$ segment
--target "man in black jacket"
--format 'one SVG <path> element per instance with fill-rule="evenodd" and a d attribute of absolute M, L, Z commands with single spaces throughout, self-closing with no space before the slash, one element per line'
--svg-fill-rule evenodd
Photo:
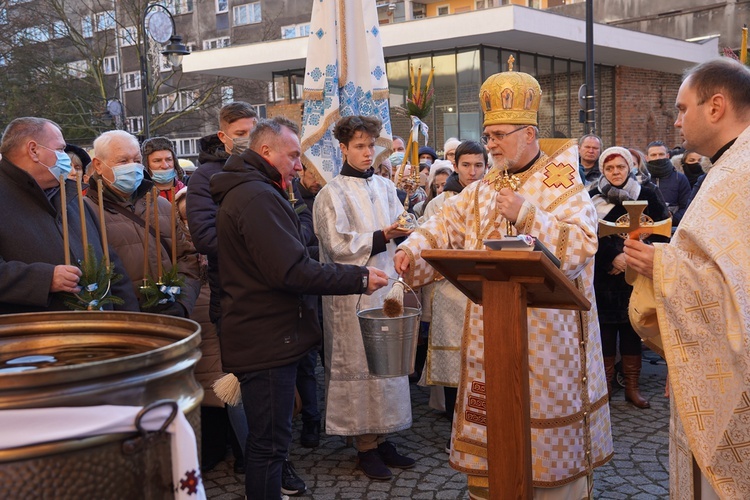
<path fill-rule="evenodd" d="M 0 314 L 57 310 L 66 310 L 62 294 L 80 292 L 79 280 L 82 273 L 78 266 L 65 264 L 63 241 L 60 174 L 67 178 L 70 168 L 70 159 L 64 151 L 66 145 L 59 125 L 43 118 L 26 117 L 13 120 L 4 131 L 0 148 L 0 208 L 4 217 L 0 230 Z M 83 259 L 81 220 L 74 181 L 66 180 L 65 187 L 71 263 Z M 118 257 L 109 251 L 116 273 L 124 275 L 122 279 L 112 284 L 112 294 L 124 300 L 124 304 L 115 306 L 116 309 L 138 311 L 138 304 L 130 282 Z M 103 255 L 98 220 L 93 210 L 85 205 L 86 235 L 95 257 L 101 261 Z"/>
<path fill-rule="evenodd" d="M 250 150 L 229 157 L 222 172 L 211 178 L 211 194 L 220 207 L 217 217 L 217 229 L 222 293 L 221 344 L 223 367 L 239 377 L 250 432 L 246 446 L 246 493 L 248 497 L 278 500 L 281 496 L 281 470 L 291 439 L 293 402 L 297 367 L 300 360 L 319 345 L 322 336 L 318 320 L 316 295 L 371 293 L 387 284 L 387 275 L 378 269 L 349 265 L 321 264 L 310 258 L 299 219 L 287 196 L 287 187 L 301 167 L 301 150 L 294 124 L 276 120 L 261 120 L 251 134 Z"/>

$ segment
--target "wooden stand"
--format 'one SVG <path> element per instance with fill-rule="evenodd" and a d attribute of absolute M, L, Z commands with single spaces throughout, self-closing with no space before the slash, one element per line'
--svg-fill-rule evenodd
<path fill-rule="evenodd" d="M 591 304 L 568 278 L 541 252 L 463 250 L 424 250 L 420 255 L 476 304 L 483 304 L 487 423 L 487 442 L 490 494 L 492 499 L 533 498 L 531 459 L 527 307 L 581 310 L 590 310 Z"/>

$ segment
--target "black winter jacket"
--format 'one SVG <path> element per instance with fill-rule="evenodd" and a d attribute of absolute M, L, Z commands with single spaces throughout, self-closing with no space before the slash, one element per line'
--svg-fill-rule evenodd
<path fill-rule="evenodd" d="M 613 269 L 612 263 L 615 257 L 624 251 L 624 239 L 617 235 L 611 235 L 599 238 L 599 244 L 595 259 L 595 267 L 594 284 L 600 324 L 617 324 L 629 322 L 628 311 L 629 300 L 632 292 L 632 286 L 626 282 L 624 273 L 613 275 L 608 273 Z M 647 201 L 649 206 L 643 212 L 657 222 L 669 218 L 669 211 L 654 189 L 642 184 L 638 200 Z M 625 209 L 621 204 L 616 204 L 603 219 L 609 222 L 616 222 L 618 218 L 627 213 Z M 656 235 L 650 237 L 648 241 L 667 242 L 668 238 Z M 600 193 L 597 187 L 588 192 L 592 197 Z"/>
<path fill-rule="evenodd" d="M 222 293 L 221 302 L 222 311 L 220 336 L 223 366 L 226 371 L 240 373 L 287 365 L 301 358 L 320 344 L 322 336 L 318 319 L 316 295 L 357 294 L 366 290 L 367 267 L 348 265 L 318 263 L 309 256 L 306 237 L 299 219 L 281 186 L 281 177 L 277 170 L 256 153 L 249 150 L 240 155 L 233 155 L 227 161 L 222 172 L 213 176 L 210 185 L 214 201 L 220 205 L 216 222 Z"/>

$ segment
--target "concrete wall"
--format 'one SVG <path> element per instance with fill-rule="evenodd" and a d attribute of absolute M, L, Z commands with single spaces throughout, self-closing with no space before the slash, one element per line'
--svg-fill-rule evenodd
<path fill-rule="evenodd" d="M 750 20 L 750 0 L 730 0 L 726 1 L 708 0 L 628 0 L 606 1 L 594 0 L 594 17 L 596 22 L 684 40 L 717 34 L 721 35 L 719 46 L 739 49 L 742 25 Z M 553 12 L 585 20 L 585 1 L 549 8 Z"/>

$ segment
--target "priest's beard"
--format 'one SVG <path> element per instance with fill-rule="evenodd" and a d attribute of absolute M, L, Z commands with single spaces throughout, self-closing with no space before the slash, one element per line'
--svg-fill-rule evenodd
<path fill-rule="evenodd" d="M 497 156 L 493 155 L 494 165 L 498 167 L 501 170 L 507 170 L 510 174 L 525 166 L 520 164 L 522 158 L 528 145 L 529 144 L 524 145 L 521 141 L 517 141 L 516 154 L 511 158 L 503 155 L 498 158 Z"/>

